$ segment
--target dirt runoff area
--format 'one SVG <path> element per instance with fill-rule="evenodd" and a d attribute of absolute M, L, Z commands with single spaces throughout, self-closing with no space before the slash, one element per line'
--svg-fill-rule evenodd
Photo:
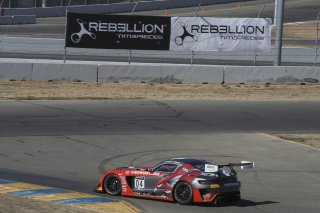
<path fill-rule="evenodd" d="M 94 211 L 87 210 L 76 207 L 70 205 L 66 205 L 49 202 L 42 201 L 29 198 L 26 198 L 15 196 L 0 194 L 0 213 L 36 213 L 40 212 L 61 213 L 94 213 Z"/>
<path fill-rule="evenodd" d="M 262 100 L 266 101 L 273 100 L 320 100 L 320 85 L 255 85 L 233 84 L 165 84 L 135 83 L 103 83 L 81 82 L 65 82 L 11 81 L 4 81 L 0 83 L 0 100 L 81 100 L 126 99 L 161 99 L 180 100 L 184 99 L 189 100 Z"/>
<path fill-rule="evenodd" d="M 298 143 L 315 148 L 320 150 L 320 133 L 316 133 L 300 134 L 282 134 L 278 133 L 280 134 L 272 134 L 272 135 L 285 140 L 292 141 Z"/>

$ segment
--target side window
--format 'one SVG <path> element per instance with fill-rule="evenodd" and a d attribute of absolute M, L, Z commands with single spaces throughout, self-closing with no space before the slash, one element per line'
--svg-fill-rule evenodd
<path fill-rule="evenodd" d="M 177 165 L 173 164 L 163 164 L 161 165 L 160 165 L 153 170 L 153 171 L 164 172 L 174 172 L 177 167 Z"/>

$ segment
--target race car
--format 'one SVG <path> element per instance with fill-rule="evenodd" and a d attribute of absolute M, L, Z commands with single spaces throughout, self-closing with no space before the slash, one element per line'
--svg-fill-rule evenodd
<path fill-rule="evenodd" d="M 170 201 L 174 201 L 184 205 L 194 203 L 206 203 L 221 204 L 223 200 L 229 199 L 236 200 L 240 200 L 240 190 L 241 184 L 233 167 L 241 167 L 241 169 L 251 168 L 255 167 L 253 162 L 243 161 L 240 163 L 231 163 L 223 165 L 217 165 L 202 159 L 186 158 L 173 158 L 164 161 L 153 167 L 122 167 L 111 170 L 107 170 L 101 178 L 99 184 L 96 188 L 96 192 L 107 193 L 111 195 L 119 195 Z"/>

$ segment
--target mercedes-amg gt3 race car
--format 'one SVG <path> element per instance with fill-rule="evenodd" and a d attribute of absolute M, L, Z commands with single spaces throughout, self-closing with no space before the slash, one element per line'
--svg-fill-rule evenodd
<path fill-rule="evenodd" d="M 203 203 L 208 203 L 221 204 L 221 201 L 225 199 L 240 200 L 240 188 L 241 184 L 233 167 L 241 167 L 242 169 L 254 167 L 254 163 L 245 161 L 238 163 L 231 163 L 224 165 L 217 165 L 201 159 L 185 158 L 174 158 L 162 162 L 153 167 L 141 167 L 137 168 L 131 167 L 123 167 L 106 171 L 102 177 L 99 184 L 96 188 L 97 192 L 107 193 L 111 195 L 120 195 L 171 201 L 175 201 L 180 204 Z"/>

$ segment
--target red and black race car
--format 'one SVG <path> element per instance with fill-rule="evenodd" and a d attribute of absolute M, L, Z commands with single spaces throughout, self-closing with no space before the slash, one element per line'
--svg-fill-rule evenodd
<path fill-rule="evenodd" d="M 233 168 L 238 166 L 242 168 L 253 168 L 255 163 L 243 161 L 240 163 L 231 163 L 224 165 L 216 165 L 202 159 L 184 158 L 174 158 L 162 162 L 153 167 L 141 167 L 137 168 L 131 167 L 123 167 L 106 171 L 102 177 L 99 184 L 96 188 L 96 192 L 105 192 L 111 195 L 120 195 L 171 201 L 175 201 L 181 204 L 190 204 L 196 202 L 220 204 L 223 199 L 229 198 L 235 200 L 240 200 L 240 188 L 241 184 L 237 177 L 237 173 Z"/>

